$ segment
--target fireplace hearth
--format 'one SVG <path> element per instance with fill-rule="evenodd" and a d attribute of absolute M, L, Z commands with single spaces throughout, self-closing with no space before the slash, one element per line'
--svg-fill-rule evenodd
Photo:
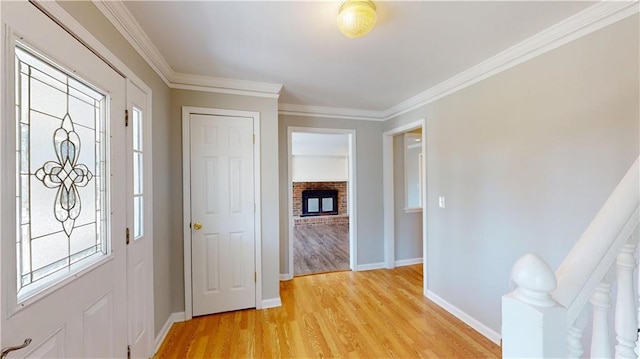
<path fill-rule="evenodd" d="M 301 217 L 330 215 L 338 215 L 338 191 L 334 190 L 304 190 L 302 193 L 302 210 Z"/>

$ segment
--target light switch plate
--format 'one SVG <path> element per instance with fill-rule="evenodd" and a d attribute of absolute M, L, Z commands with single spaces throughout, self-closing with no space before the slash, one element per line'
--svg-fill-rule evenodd
<path fill-rule="evenodd" d="M 440 209 L 441 208 L 445 208 L 445 197 L 443 196 L 439 196 L 438 201 Z"/>

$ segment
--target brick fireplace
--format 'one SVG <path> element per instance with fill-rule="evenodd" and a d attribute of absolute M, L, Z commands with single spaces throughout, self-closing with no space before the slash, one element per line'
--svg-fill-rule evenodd
<path fill-rule="evenodd" d="M 349 222 L 347 203 L 347 192 L 348 184 L 345 180 L 344 182 L 293 182 L 293 207 L 294 225 L 304 224 L 306 225 L 329 224 L 348 224 Z M 322 214 L 310 216 L 302 216 L 303 208 L 303 191 L 310 191 L 308 190 L 317 191 L 337 191 L 337 214 Z"/>

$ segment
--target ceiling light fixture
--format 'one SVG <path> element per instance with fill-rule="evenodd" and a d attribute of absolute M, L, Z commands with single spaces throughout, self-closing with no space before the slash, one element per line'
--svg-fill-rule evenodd
<path fill-rule="evenodd" d="M 369 0 L 346 0 L 341 6 L 338 13 L 337 22 L 337 26 L 344 35 L 351 38 L 358 38 L 364 36 L 372 30 L 377 20 L 376 8 L 373 2 Z"/>

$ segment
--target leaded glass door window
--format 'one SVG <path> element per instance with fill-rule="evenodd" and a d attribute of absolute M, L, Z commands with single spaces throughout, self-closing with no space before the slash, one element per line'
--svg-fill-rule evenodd
<path fill-rule="evenodd" d="M 68 73 L 24 46 L 16 46 L 15 62 L 17 141 L 17 193 L 16 208 L 18 221 L 16 250 L 18 300 L 24 299 L 82 268 L 99 260 L 108 254 L 108 208 L 107 155 L 106 96 L 84 81 Z"/>

